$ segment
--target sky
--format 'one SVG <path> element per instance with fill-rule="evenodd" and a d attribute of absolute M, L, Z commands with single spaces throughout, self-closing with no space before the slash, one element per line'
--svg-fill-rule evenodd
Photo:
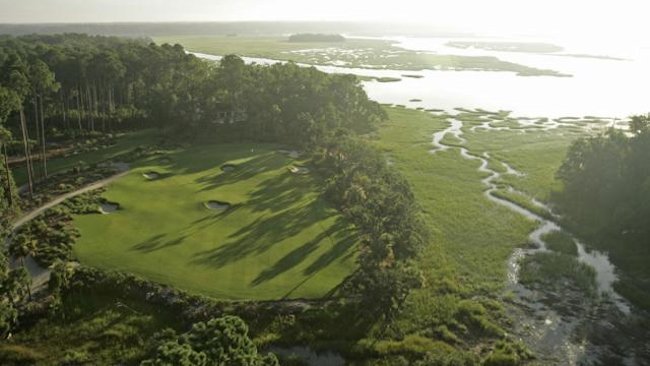
<path fill-rule="evenodd" d="M 0 0 L 0 23 L 89 22 L 229 21 L 248 20 L 278 21 L 283 20 L 340 21 L 384 21 L 413 23 L 457 30 L 506 32 L 523 34 L 572 35 L 586 37 L 614 34 L 639 36 L 647 32 L 644 26 L 650 5 L 644 0 L 426 0 L 320 0 L 316 1 L 300 0 Z"/>

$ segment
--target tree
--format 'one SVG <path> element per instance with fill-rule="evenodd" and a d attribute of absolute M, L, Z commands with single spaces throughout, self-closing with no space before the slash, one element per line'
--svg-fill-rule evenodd
<path fill-rule="evenodd" d="M 29 233 L 23 233 L 16 235 L 10 240 L 8 249 L 10 256 L 20 259 L 22 268 L 26 270 L 25 258 L 34 255 L 36 251 L 37 245 L 37 240 Z M 29 296 L 31 299 L 31 281 L 25 285 Z"/>
<path fill-rule="evenodd" d="M 14 188 L 15 184 L 9 168 L 7 146 L 11 140 L 11 133 L 4 127 L 9 116 L 14 112 L 20 109 L 20 100 L 18 96 L 10 90 L 0 86 L 0 148 L 2 151 L 2 164 L 0 164 L 0 190 L 4 189 L 4 194 L 0 191 L 0 197 L 5 196 L 8 206 L 4 208 L 4 203 L 0 203 L 0 212 L 3 218 L 8 218 L 12 216 L 12 211 L 15 210 L 15 204 L 17 199 L 17 195 Z M 0 226 L 0 233 L 2 233 L 2 229 Z"/>
<path fill-rule="evenodd" d="M 40 136 L 41 152 L 42 167 L 44 179 L 48 177 L 47 166 L 45 126 L 45 111 L 43 105 L 43 99 L 53 93 L 59 90 L 60 86 L 56 81 L 53 73 L 49 68 L 47 64 L 41 60 L 36 60 L 29 68 L 29 78 L 35 111 L 36 130 L 41 132 L 36 135 Z M 40 112 L 40 120 L 39 117 L 39 110 Z"/>
<path fill-rule="evenodd" d="M 248 335 L 248 329 L 246 325 L 240 318 L 233 316 L 225 316 L 221 318 L 216 318 L 206 322 L 195 323 L 190 331 L 175 340 L 164 340 L 157 350 L 154 358 L 144 361 L 141 365 L 148 366 L 187 365 L 198 366 L 204 365 L 243 366 L 274 366 L 279 365 L 276 357 L 272 353 L 264 356 L 258 354 L 256 347 Z"/>
<path fill-rule="evenodd" d="M 24 268 L 10 270 L 8 261 L 4 253 L 0 252 L 0 335 L 4 336 L 10 331 L 17 321 L 18 315 L 18 311 L 16 305 L 24 296 L 25 285 L 29 280 L 29 275 Z"/>
<path fill-rule="evenodd" d="M 28 182 L 30 195 L 33 195 L 33 172 L 29 142 L 29 137 L 24 114 L 24 109 L 23 104 L 25 99 L 29 92 L 29 82 L 26 75 L 28 73 L 27 68 L 20 57 L 16 55 L 11 55 L 0 69 L 0 83 L 10 90 L 15 96 L 11 98 L 17 98 L 19 102 L 20 124 L 23 140 L 23 144 L 28 175 Z M 11 105 L 11 100 L 7 103 Z"/>
<path fill-rule="evenodd" d="M 629 127 L 631 132 L 635 134 L 638 134 L 645 130 L 650 129 L 650 114 L 645 115 L 635 115 L 630 117 L 630 123 Z"/>
<path fill-rule="evenodd" d="M 151 360 L 143 361 L 142 366 L 208 366 L 207 357 L 205 353 L 195 351 L 189 344 L 179 344 L 178 341 L 170 341 L 158 346 L 156 358 Z"/>

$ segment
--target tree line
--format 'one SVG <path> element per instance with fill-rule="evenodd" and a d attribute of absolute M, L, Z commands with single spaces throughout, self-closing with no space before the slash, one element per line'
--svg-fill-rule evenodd
<path fill-rule="evenodd" d="M 327 175 L 325 196 L 338 207 L 354 224 L 361 236 L 361 249 L 358 262 L 359 268 L 348 283 L 354 293 L 359 294 L 367 316 L 374 319 L 383 318 L 388 322 L 393 320 L 410 291 L 423 285 L 423 279 L 416 265 L 416 259 L 422 248 L 430 238 L 430 233 L 423 220 L 420 209 L 408 183 L 404 177 L 389 167 L 384 156 L 362 139 L 343 132 L 331 138 L 321 146 L 317 154 L 317 164 Z"/>
<path fill-rule="evenodd" d="M 563 183 L 563 190 L 554 195 L 553 200 L 563 217 L 564 223 L 580 236 L 588 240 L 591 245 L 608 252 L 611 260 L 621 269 L 619 280 L 615 285 L 618 292 L 640 307 L 650 309 L 650 297 L 648 289 L 650 245 L 650 115 L 631 116 L 630 131 L 626 132 L 613 129 L 602 135 L 578 140 L 569 148 L 566 159 L 556 175 Z"/>
<path fill-rule="evenodd" d="M 279 64 L 268 67 L 247 65 L 237 56 L 225 56 L 220 64 L 205 62 L 188 53 L 179 45 L 157 45 L 142 39 L 129 39 L 72 34 L 46 36 L 0 37 L 0 124 L 6 126 L 1 140 L 5 153 L 25 155 L 30 193 L 36 180 L 48 177 L 47 160 L 48 139 L 116 129 L 154 127 L 168 130 L 185 137 L 212 136 L 234 131 L 239 138 L 310 146 L 338 128 L 345 128 L 357 132 L 368 131 L 382 113 L 378 104 L 369 101 L 354 75 L 328 75 L 311 68 L 301 68 L 294 64 Z M 219 117 L 225 114 L 243 116 L 247 122 L 245 126 L 228 126 L 236 120 Z"/>
<path fill-rule="evenodd" d="M 562 211 L 570 220 L 592 236 L 617 237 L 626 236 L 645 240 L 647 245 L 650 232 L 650 116 L 633 116 L 631 126 L 632 135 L 630 136 L 619 130 L 611 129 L 606 134 L 579 140 L 573 143 L 568 152 L 566 159 L 556 175 L 564 184 L 564 190 L 558 194 L 556 201 Z"/>
<path fill-rule="evenodd" d="M 24 156 L 29 179 L 28 188 L 31 193 L 37 180 L 48 179 L 47 160 L 50 140 L 65 141 L 89 134 L 126 129 L 156 128 L 176 138 L 189 140 L 231 137 L 241 139 L 287 144 L 316 152 L 324 175 L 328 177 L 327 197 L 356 224 L 363 236 L 359 270 L 350 283 L 363 302 L 378 314 L 385 313 L 391 318 L 410 289 L 421 284 L 420 277 L 412 262 L 427 235 L 419 217 L 417 205 L 406 181 L 388 167 L 381 155 L 363 142 L 359 135 L 370 132 L 386 115 L 380 105 L 369 100 L 356 77 L 351 75 L 330 75 L 311 68 L 303 68 L 291 63 L 268 66 L 246 64 L 237 56 L 225 56 L 219 63 L 207 62 L 187 53 L 180 45 L 156 45 L 145 40 L 69 34 L 48 36 L 0 37 L 0 126 L 3 154 L 0 175 L 2 228 L 7 229 L 17 208 L 18 194 L 7 162 L 10 154 Z M 48 229 L 39 222 L 25 228 L 30 232 L 41 232 Z M 20 236 L 17 243 L 30 243 L 29 238 Z M 30 254 L 20 252 L 20 258 Z M 16 245 L 28 248 L 32 245 Z"/>

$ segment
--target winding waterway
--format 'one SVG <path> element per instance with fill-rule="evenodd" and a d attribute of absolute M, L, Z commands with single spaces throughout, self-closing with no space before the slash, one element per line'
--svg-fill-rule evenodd
<path fill-rule="evenodd" d="M 524 334 L 528 341 L 538 353 L 551 353 L 558 363 L 577 364 L 586 360 L 596 361 L 600 355 L 606 355 L 611 352 L 607 347 L 591 343 L 583 344 L 574 340 L 574 335 L 588 323 L 592 323 L 593 310 L 563 314 L 561 309 L 557 309 L 542 302 L 547 299 L 545 294 L 540 296 L 538 291 L 529 289 L 519 283 L 520 263 L 523 257 L 548 250 L 543 239 L 544 235 L 556 231 L 565 231 L 554 221 L 543 217 L 517 204 L 494 195 L 498 188 L 495 182 L 501 178 L 502 174 L 490 168 L 490 162 L 503 165 L 506 169 L 505 175 L 521 176 L 524 174 L 514 169 L 504 162 L 498 161 L 486 152 L 480 153 L 470 151 L 467 147 L 463 146 L 466 142 L 462 135 L 463 122 L 455 118 L 449 118 L 450 126 L 433 134 L 432 141 L 433 148 L 430 153 L 435 154 L 441 151 L 456 149 L 464 159 L 480 162 L 477 170 L 487 175 L 481 181 L 486 188 L 484 195 L 491 201 L 536 222 L 537 226 L 528 236 L 529 242 L 534 245 L 528 247 L 515 249 L 508 260 L 507 275 L 510 289 L 516 297 L 516 301 L 523 310 L 520 316 L 525 329 L 519 329 L 520 334 Z M 578 248 L 578 260 L 591 266 L 596 272 L 596 282 L 600 295 L 608 300 L 602 304 L 594 303 L 588 305 L 595 310 L 610 309 L 610 303 L 617 311 L 607 311 L 614 314 L 618 312 L 626 317 L 631 315 L 630 304 L 614 290 L 613 285 L 617 278 L 614 267 L 606 254 L 596 251 L 587 251 L 585 245 L 572 237 Z M 525 196 L 534 204 L 542 208 L 552 216 L 558 218 L 549 207 L 512 187 L 506 188 Z M 461 145 L 447 145 L 442 142 L 447 134 L 454 136 Z M 573 306 L 582 300 L 571 300 Z M 622 324 L 618 324 L 612 329 L 623 328 Z M 626 360 L 634 364 L 634 360 L 630 357 Z M 610 320 L 604 321 L 612 328 Z M 560 296 L 558 293 L 551 296 Z"/>
<path fill-rule="evenodd" d="M 548 119 L 540 117 L 516 119 L 523 134 L 528 126 L 547 131 L 562 126 L 562 116 L 597 116 L 607 120 L 607 126 L 619 127 L 617 120 L 631 114 L 647 112 L 647 94 L 639 89 L 650 82 L 650 49 L 636 48 L 608 56 L 625 57 L 625 61 L 605 59 L 490 51 L 474 49 L 453 49 L 446 46 L 448 39 L 389 38 L 405 49 L 446 54 L 478 56 L 491 56 L 533 67 L 551 69 L 574 75 L 570 78 L 548 77 L 522 77 L 510 72 L 424 70 L 413 72 L 398 70 L 350 68 L 335 66 L 315 66 L 326 73 L 349 74 L 364 76 L 401 78 L 400 82 L 384 83 L 373 81 L 361 82 L 370 98 L 382 103 L 421 109 L 436 109 L 450 111 L 458 107 L 513 111 L 519 115 L 552 117 Z M 613 288 L 617 271 L 605 253 L 591 250 L 574 238 L 578 251 L 578 260 L 595 268 L 598 292 L 605 300 L 602 304 L 586 305 L 579 299 L 569 299 L 572 305 L 589 306 L 589 311 L 575 311 L 569 316 L 540 301 L 548 300 L 548 295 L 519 285 L 520 262 L 523 257 L 547 250 L 543 237 L 547 233 L 564 230 L 554 220 L 540 216 L 526 208 L 494 195 L 498 188 L 495 182 L 504 174 L 520 176 L 524 174 L 485 153 L 468 150 L 463 134 L 463 121 L 450 117 L 449 127 L 433 134 L 430 154 L 456 149 L 463 158 L 480 163 L 477 170 L 487 175 L 481 182 L 486 188 L 484 194 L 487 199 L 538 223 L 528 237 L 531 246 L 514 250 L 507 263 L 509 287 L 521 308 L 519 332 L 536 351 L 550 353 L 564 364 L 576 364 L 585 360 L 596 361 L 599 355 L 611 354 L 609 346 L 590 343 L 576 343 L 572 336 L 589 323 L 598 330 L 591 330 L 597 334 L 623 328 L 621 322 L 633 317 L 629 304 Z M 511 130 L 506 126 L 493 127 L 491 118 L 484 116 L 481 124 L 468 127 L 472 132 L 480 129 L 490 131 Z M 549 213 L 549 217 L 558 219 L 549 206 L 512 187 L 505 188 L 528 198 L 532 204 Z M 279 62 L 275 60 L 243 57 L 245 62 L 267 65 Z M 502 165 L 506 171 L 502 174 L 490 168 L 490 163 Z M 196 53 L 197 57 L 217 61 L 222 57 Z M 582 127 L 586 129 L 605 127 L 601 124 Z M 453 138 L 454 144 L 444 142 L 446 136 Z M 635 357 L 631 354 L 621 358 L 630 361 Z M 602 313 L 602 319 L 594 318 L 594 313 Z M 404 74 L 417 75 L 420 78 L 404 77 Z M 577 49 L 570 49 L 566 52 L 583 52 Z M 604 54 L 594 50 L 589 50 L 593 54 Z"/>

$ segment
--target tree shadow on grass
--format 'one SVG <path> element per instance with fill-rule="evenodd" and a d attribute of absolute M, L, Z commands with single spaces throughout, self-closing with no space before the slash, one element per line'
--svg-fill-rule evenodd
<path fill-rule="evenodd" d="M 242 227 L 236 232 L 230 235 L 228 242 L 216 248 L 201 252 L 196 254 L 193 263 L 211 266 L 219 268 L 248 256 L 264 252 L 274 245 L 288 238 L 296 235 L 326 217 L 328 209 L 317 200 L 313 200 L 310 204 L 268 215 L 261 216 L 251 223 Z M 214 223 L 212 222 L 202 223 L 202 229 Z"/>
<path fill-rule="evenodd" d="M 324 231 L 308 242 L 287 254 L 271 267 L 266 269 L 256 278 L 250 284 L 255 286 L 272 279 L 301 263 L 309 257 L 313 252 L 319 248 L 319 244 L 326 239 L 333 244 L 332 248 L 318 258 L 308 267 L 302 272 L 309 278 L 342 256 L 356 242 L 357 236 L 349 227 L 343 218 L 339 218 L 331 227 Z"/>
<path fill-rule="evenodd" d="M 345 259 L 347 259 L 354 255 L 354 252 L 348 250 L 358 242 L 359 236 L 357 232 L 352 228 L 348 227 L 345 227 L 336 231 L 330 236 L 335 242 L 334 246 L 329 250 L 318 258 L 303 271 L 304 274 L 309 276 L 314 274 L 321 270 L 340 258 L 344 254 L 347 252 Z"/>
<path fill-rule="evenodd" d="M 212 144 L 197 144 L 166 155 L 170 159 L 164 165 L 178 174 L 194 174 L 206 171 L 217 172 L 221 172 L 220 167 L 225 164 L 237 160 L 252 158 L 251 161 L 268 156 L 273 156 L 276 144 L 254 143 L 238 142 L 236 143 L 224 143 L 219 146 Z M 237 166 L 248 165 L 247 161 L 246 163 Z"/>
<path fill-rule="evenodd" d="M 309 177 L 296 176 L 287 170 L 283 173 L 265 180 L 258 185 L 255 190 L 250 193 L 250 198 L 247 203 L 253 212 L 268 211 L 276 212 L 284 210 L 303 199 L 306 194 L 313 193 L 313 189 L 318 186 L 312 182 L 308 181 Z"/>
<path fill-rule="evenodd" d="M 331 228 L 327 231 L 322 232 L 314 238 L 300 247 L 297 248 L 288 253 L 272 266 L 261 272 L 251 283 L 252 286 L 256 286 L 274 278 L 301 263 L 315 251 L 317 250 L 320 242 L 328 237 L 328 231 L 331 231 Z"/>
<path fill-rule="evenodd" d="M 271 152 L 256 157 L 242 164 L 237 165 L 236 170 L 225 172 L 220 169 L 221 164 L 214 167 L 219 167 L 218 171 L 199 177 L 195 182 L 206 185 L 198 191 L 202 192 L 209 191 L 222 186 L 233 184 L 248 180 L 265 171 L 277 169 L 287 164 L 286 159 L 278 156 L 275 153 Z"/>
<path fill-rule="evenodd" d="M 179 245 L 186 239 L 188 235 L 181 235 L 175 238 L 167 239 L 168 234 L 159 234 L 153 236 L 146 240 L 133 246 L 131 249 L 134 250 L 146 253 L 150 253 L 159 250 L 172 246 Z"/>

